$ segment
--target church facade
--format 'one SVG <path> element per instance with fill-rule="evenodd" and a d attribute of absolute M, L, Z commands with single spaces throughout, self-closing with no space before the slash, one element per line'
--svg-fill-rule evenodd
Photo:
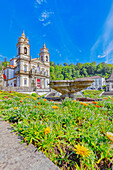
<path fill-rule="evenodd" d="M 40 49 L 39 57 L 38 58 L 34 58 L 30 57 L 30 47 L 28 38 L 25 37 L 24 30 L 21 36 L 22 37 L 19 37 L 17 45 L 17 57 L 10 60 L 10 65 L 4 68 L 5 84 L 5 86 L 10 87 L 29 87 L 33 88 L 38 91 L 44 90 L 49 91 L 49 84 L 48 86 L 50 79 L 50 67 L 49 56 L 50 56 L 48 48 L 47 49 L 44 42 L 43 48 Z"/>

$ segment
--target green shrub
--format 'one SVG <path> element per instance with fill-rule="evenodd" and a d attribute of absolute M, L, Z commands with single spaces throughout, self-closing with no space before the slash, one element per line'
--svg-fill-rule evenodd
<path fill-rule="evenodd" d="M 37 97 L 37 93 L 32 93 L 32 95 L 30 96 Z"/>

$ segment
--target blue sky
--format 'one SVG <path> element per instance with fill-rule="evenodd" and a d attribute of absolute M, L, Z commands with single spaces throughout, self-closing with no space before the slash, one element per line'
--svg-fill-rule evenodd
<path fill-rule="evenodd" d="M 9 60 L 17 55 L 17 51 L 16 46 L 18 39 L 21 35 L 24 29 L 26 37 L 29 37 L 30 44 L 31 46 L 30 51 L 30 55 L 34 58 L 38 57 L 38 54 L 40 51 L 41 46 L 42 48 L 44 41 L 50 52 L 50 61 L 61 64 L 67 62 L 68 64 L 72 63 L 76 64 L 78 62 L 83 63 L 96 61 L 97 63 L 104 62 L 113 64 L 113 0 L 65 0 L 18 0 L 20 1 L 12 0 L 1 0 L 0 3 L 0 56 L 0 60 L 3 61 L 5 56 Z"/>

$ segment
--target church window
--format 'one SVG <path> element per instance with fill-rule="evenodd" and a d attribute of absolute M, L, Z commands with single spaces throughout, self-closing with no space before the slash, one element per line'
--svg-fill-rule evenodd
<path fill-rule="evenodd" d="M 28 48 L 24 47 L 24 54 L 27 54 L 27 49 Z"/>
<path fill-rule="evenodd" d="M 27 67 L 28 66 L 24 65 L 24 72 L 27 72 Z"/>
<path fill-rule="evenodd" d="M 46 74 L 48 77 L 48 71 L 47 69 Z"/>
<path fill-rule="evenodd" d="M 44 74 L 44 70 L 42 70 L 42 74 Z"/>
<path fill-rule="evenodd" d="M 43 56 L 41 56 L 41 61 L 43 61 Z"/>
<path fill-rule="evenodd" d="M 40 70 L 40 67 L 38 65 L 37 67 L 37 71 L 39 74 Z"/>
<path fill-rule="evenodd" d="M 24 85 L 27 85 L 27 79 L 24 79 Z"/>
<path fill-rule="evenodd" d="M 48 56 L 46 56 L 46 62 L 48 62 Z"/>

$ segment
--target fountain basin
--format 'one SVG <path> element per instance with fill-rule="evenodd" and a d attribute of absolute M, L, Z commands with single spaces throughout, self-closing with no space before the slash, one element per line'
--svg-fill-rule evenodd
<path fill-rule="evenodd" d="M 75 96 L 74 93 L 75 93 L 84 89 L 90 86 L 91 86 L 91 85 L 94 81 L 95 80 L 86 79 L 88 80 L 83 79 L 85 80 L 58 80 L 50 81 L 50 82 L 49 84 L 51 88 L 61 93 L 63 95 L 59 96 L 63 99 L 66 97 L 73 98 L 74 100 Z"/>

